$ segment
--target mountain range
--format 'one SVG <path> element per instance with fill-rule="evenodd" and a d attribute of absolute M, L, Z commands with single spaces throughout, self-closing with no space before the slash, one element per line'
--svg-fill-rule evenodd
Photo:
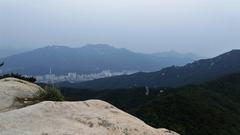
<path fill-rule="evenodd" d="M 126 49 L 120 48 L 116 48 L 109 45 L 103 44 L 99 44 L 95 45 L 87 45 L 80 48 L 73 48 L 62 46 L 49 46 L 37 49 L 23 53 L 3 58 L 1 59 L 5 62 L 5 66 L 2 69 L 5 74 L 10 72 L 23 74 L 28 75 L 41 75 L 48 74 L 51 67 L 53 73 L 59 75 L 66 74 L 70 72 L 79 74 L 98 73 L 104 70 L 109 70 L 113 72 L 126 71 L 156 71 L 168 66 L 175 65 L 183 65 L 187 63 L 191 62 L 199 58 L 199 57 L 186 54 L 181 54 L 173 52 L 160 53 L 152 54 L 146 54 L 133 52 Z"/>
<path fill-rule="evenodd" d="M 199 60 L 192 63 L 187 64 L 183 66 L 172 66 L 168 67 L 156 72 L 144 73 L 146 72 L 141 72 L 130 75 L 126 75 L 118 76 L 107 78 L 99 79 L 91 81 L 74 84 L 71 85 L 71 87 L 95 89 L 115 89 L 119 88 L 142 87 L 146 87 L 144 86 L 153 87 L 175 87 L 193 83 L 200 83 L 210 79 L 213 79 L 224 75 L 233 73 L 240 72 L 240 50 L 233 50 L 213 58 Z M 66 85 L 68 84 L 63 84 Z"/>

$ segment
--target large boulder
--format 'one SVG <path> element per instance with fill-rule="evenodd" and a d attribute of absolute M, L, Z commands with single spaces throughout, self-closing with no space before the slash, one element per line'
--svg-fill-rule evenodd
<path fill-rule="evenodd" d="M 24 103 L 30 99 L 36 97 L 36 94 L 43 89 L 35 84 L 31 83 L 21 80 L 13 78 L 0 79 L 0 135 L 177 135 L 177 133 L 170 131 L 166 129 L 156 129 L 151 127 L 147 125 L 142 121 L 118 109 L 110 104 L 103 101 L 98 100 L 94 100 L 74 102 L 55 102 L 47 101 L 32 105 L 28 106 Z M 19 99 L 24 99 L 24 102 L 20 102 Z"/>
<path fill-rule="evenodd" d="M 0 135 L 15 135 L 17 134 L 22 135 L 177 135 L 177 133 L 170 131 L 166 129 L 156 129 L 149 126 L 140 120 L 118 109 L 110 104 L 103 101 L 97 100 L 88 100 L 90 101 L 76 102 L 52 102 L 48 101 L 37 104 L 23 108 L 6 112 L 0 113 Z"/>
<path fill-rule="evenodd" d="M 32 98 L 37 94 L 39 90 L 43 90 L 42 88 L 35 84 L 22 80 L 14 78 L 6 78 L 0 80 L 0 112 L 7 111 L 14 109 L 19 108 L 23 106 L 23 103 L 17 101 L 19 100 L 16 99 Z"/>

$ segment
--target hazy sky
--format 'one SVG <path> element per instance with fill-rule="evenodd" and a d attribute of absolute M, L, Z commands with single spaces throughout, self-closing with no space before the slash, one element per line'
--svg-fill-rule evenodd
<path fill-rule="evenodd" d="M 240 0 L 0 0 L 0 47 L 12 47 L 33 48 L 51 45 L 65 45 L 75 47 L 79 47 L 88 43 L 106 43 L 118 47 L 127 48 L 135 51 L 148 53 L 155 52 L 174 50 L 181 52 L 191 52 L 207 56 L 212 56 L 236 48 L 240 48 Z"/>

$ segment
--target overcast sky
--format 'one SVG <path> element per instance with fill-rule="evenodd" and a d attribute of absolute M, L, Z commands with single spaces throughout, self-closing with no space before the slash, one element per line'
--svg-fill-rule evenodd
<path fill-rule="evenodd" d="M 64 45 L 74 47 L 79 47 L 89 43 L 105 43 L 110 44 L 116 47 L 127 48 L 134 51 L 147 53 L 174 50 L 181 52 L 191 52 L 206 56 L 212 56 L 233 49 L 240 48 L 240 0 L 0 0 L 0 47 L 35 48 L 50 45 Z"/>

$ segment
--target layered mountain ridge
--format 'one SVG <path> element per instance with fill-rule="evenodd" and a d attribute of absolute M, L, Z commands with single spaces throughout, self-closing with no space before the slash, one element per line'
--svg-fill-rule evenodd
<path fill-rule="evenodd" d="M 126 49 L 120 48 L 116 48 L 109 45 L 103 44 L 98 44 L 96 45 L 87 45 L 80 48 L 73 48 L 62 46 L 50 46 L 42 48 L 37 49 L 23 53 L 3 58 L 2 60 L 6 63 L 2 69 L 4 73 L 10 73 L 8 72 L 18 73 L 26 75 L 41 75 L 48 74 L 51 67 L 53 74 L 61 75 L 69 73 L 88 74 L 93 73 L 97 73 L 101 72 L 105 70 L 109 70 L 113 72 L 130 71 L 156 71 L 162 68 L 172 65 L 183 65 L 196 59 L 189 57 L 164 56 L 160 56 L 153 54 L 146 54 L 133 52 Z"/>
<path fill-rule="evenodd" d="M 168 67 L 156 72 L 145 73 L 143 72 L 137 73 L 130 75 L 125 75 L 107 78 L 99 79 L 91 81 L 80 83 L 73 84 L 72 87 L 84 88 L 95 89 L 115 89 L 119 88 L 142 87 L 146 87 L 144 86 L 153 87 L 175 87 L 193 83 L 200 83 L 210 79 L 212 79 L 223 76 L 228 74 L 240 72 L 240 50 L 233 50 L 213 58 L 199 60 L 192 63 L 187 64 L 184 66 L 174 66 Z"/>

